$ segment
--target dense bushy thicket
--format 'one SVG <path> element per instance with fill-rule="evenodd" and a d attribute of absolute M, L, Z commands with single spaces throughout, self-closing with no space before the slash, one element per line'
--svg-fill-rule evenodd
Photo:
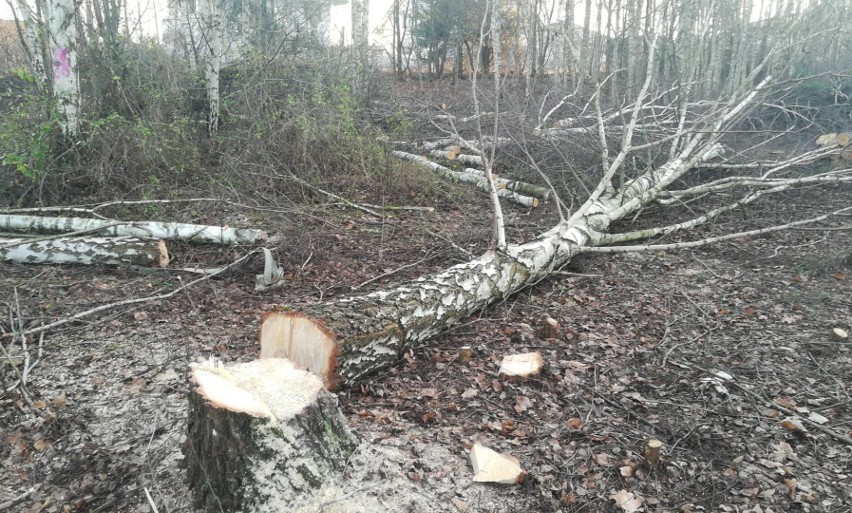
<path fill-rule="evenodd" d="M 178 193 L 227 193 L 254 185 L 268 187 L 270 177 L 295 176 L 335 187 L 356 185 L 387 168 L 385 152 L 378 142 L 379 130 L 372 128 L 361 110 L 364 99 L 349 92 L 354 77 L 345 64 L 345 56 L 324 50 L 326 59 L 293 62 L 248 58 L 225 64 L 222 73 L 222 127 L 217 135 L 209 138 L 205 129 L 205 94 L 201 69 L 169 56 L 160 46 L 144 44 L 122 44 L 119 51 L 81 51 L 80 65 L 83 103 L 81 140 L 69 147 L 62 142 L 52 112 L 49 91 L 40 91 L 33 78 L 24 71 L 7 78 L 0 103 L 3 119 L 0 129 L 0 204 L 15 206 L 67 203 L 122 198 L 170 197 Z"/>

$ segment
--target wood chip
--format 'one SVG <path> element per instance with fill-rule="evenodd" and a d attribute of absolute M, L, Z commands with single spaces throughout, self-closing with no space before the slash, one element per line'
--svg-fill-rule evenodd
<path fill-rule="evenodd" d="M 515 457 L 505 454 L 501 454 L 491 449 L 477 443 L 473 445 L 470 454 L 470 460 L 474 470 L 473 482 L 486 482 L 511 485 L 521 483 L 525 478 L 527 474 L 521 467 L 518 461 Z"/>
<path fill-rule="evenodd" d="M 499 371 L 500 376 L 515 377 L 531 377 L 539 374 L 543 366 L 543 359 L 540 353 L 536 352 L 531 352 L 504 356 Z"/>

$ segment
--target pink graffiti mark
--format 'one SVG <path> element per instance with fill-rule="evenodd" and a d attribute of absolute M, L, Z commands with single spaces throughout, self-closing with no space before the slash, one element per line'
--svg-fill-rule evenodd
<path fill-rule="evenodd" d="M 55 77 L 60 77 L 65 78 L 71 75 L 71 66 L 68 48 L 57 48 L 54 52 L 53 69 Z"/>

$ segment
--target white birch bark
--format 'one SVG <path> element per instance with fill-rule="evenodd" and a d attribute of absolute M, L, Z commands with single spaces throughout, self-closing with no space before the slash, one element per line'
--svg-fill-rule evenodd
<path fill-rule="evenodd" d="M 42 44 L 43 40 L 38 34 L 38 28 L 39 22 L 33 12 L 26 0 L 17 0 L 17 9 L 20 19 L 25 42 L 28 47 L 26 50 L 32 73 L 41 89 L 48 83 L 48 78 L 42 51 Z"/>
<path fill-rule="evenodd" d="M 492 0 L 491 30 L 493 43 L 494 67 L 494 77 L 495 95 L 494 99 L 495 113 L 492 135 L 494 139 L 498 139 L 499 115 L 500 100 L 502 77 L 501 63 L 502 55 L 502 15 L 499 0 Z M 498 192 L 492 175 L 493 167 L 496 156 L 496 147 L 492 146 L 490 156 L 483 158 L 486 179 L 489 185 L 489 198 L 491 203 L 493 234 L 492 248 L 501 249 L 506 246 L 505 224 Z M 484 142 L 481 126 L 477 120 L 477 131 L 480 136 L 480 140 Z M 479 108 L 478 100 L 475 104 L 478 112 Z M 474 95 L 477 95 L 474 84 Z"/>
<path fill-rule="evenodd" d="M 57 103 L 57 111 L 63 135 L 70 139 L 75 139 L 79 133 L 79 121 L 80 95 L 78 79 L 76 47 L 77 43 L 76 4 L 74 0 L 50 0 L 48 4 L 49 32 L 51 43 L 51 53 L 53 76 L 53 89 L 54 97 Z"/>
<path fill-rule="evenodd" d="M 268 235 L 260 230 L 177 223 L 144 221 L 140 222 L 126 222 L 110 220 L 64 217 L 49 217 L 18 215 L 0 215 L 0 229 L 14 232 L 41 233 L 97 232 L 102 235 L 121 237 L 136 237 L 154 239 L 181 240 L 198 243 L 227 244 L 253 244 L 267 239 Z"/>
<path fill-rule="evenodd" d="M 89 237 L 85 238 L 69 238 L 35 241 L 31 242 L 24 239 L 0 239 L 0 260 L 34 264 L 50 263 L 54 264 L 119 265 L 158 266 L 167 268 L 169 261 L 166 245 L 162 240 L 142 239 L 130 237 L 109 238 L 105 237 Z"/>
<path fill-rule="evenodd" d="M 417 155 L 399 151 L 393 151 L 392 155 L 412 162 L 420 167 L 430 170 L 443 177 L 453 181 L 469 183 L 491 194 L 492 188 L 484 171 L 474 170 L 467 170 L 463 172 L 455 171 L 435 163 L 424 157 Z M 527 195 L 528 190 L 524 190 L 526 186 L 493 177 L 494 189 L 496 196 L 517 204 L 529 207 L 536 207 L 540 205 L 539 198 L 532 194 Z M 509 189 L 509 184 L 513 184 L 514 189 Z M 536 185 L 524 184 L 534 188 Z"/>
<path fill-rule="evenodd" d="M 562 64 L 565 84 L 574 84 L 576 79 L 574 75 L 576 71 L 576 64 L 574 61 L 574 51 L 575 23 L 574 19 L 575 15 L 575 0 L 563 0 L 564 17 L 563 19 Z"/>
<path fill-rule="evenodd" d="M 208 133 L 213 134 L 218 131 L 220 114 L 220 75 L 221 59 L 224 43 L 224 19 L 222 6 L 219 0 L 198 0 L 197 7 L 197 12 L 203 33 L 205 81 L 208 101 Z"/>

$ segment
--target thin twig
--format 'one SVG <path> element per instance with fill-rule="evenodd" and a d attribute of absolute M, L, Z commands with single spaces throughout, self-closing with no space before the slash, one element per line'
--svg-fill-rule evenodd
<path fill-rule="evenodd" d="M 799 418 L 802 422 L 806 423 L 811 427 L 828 435 L 837 440 L 852 446 L 852 438 L 851 438 L 809 419 L 805 417 L 800 417 L 798 413 L 781 405 L 774 401 L 740 384 L 733 380 L 726 380 L 724 385 L 731 385 L 767 406 L 780 411 L 789 416 L 794 416 Z M 678 362 L 685 366 L 702 372 L 715 377 L 716 373 L 690 363 Z"/>
<path fill-rule="evenodd" d="M 413 267 L 436 257 L 433 254 L 432 256 L 426 257 L 418 261 L 400 267 L 369 279 L 360 284 L 351 287 L 352 290 L 357 290 L 373 282 L 378 280 L 395 274 L 406 269 Z"/>
<path fill-rule="evenodd" d="M 13 498 L 0 503 L 0 511 L 4 511 L 10 508 L 20 502 L 24 500 L 38 489 L 40 485 L 36 485 L 31 487 L 23 493 Z"/>

